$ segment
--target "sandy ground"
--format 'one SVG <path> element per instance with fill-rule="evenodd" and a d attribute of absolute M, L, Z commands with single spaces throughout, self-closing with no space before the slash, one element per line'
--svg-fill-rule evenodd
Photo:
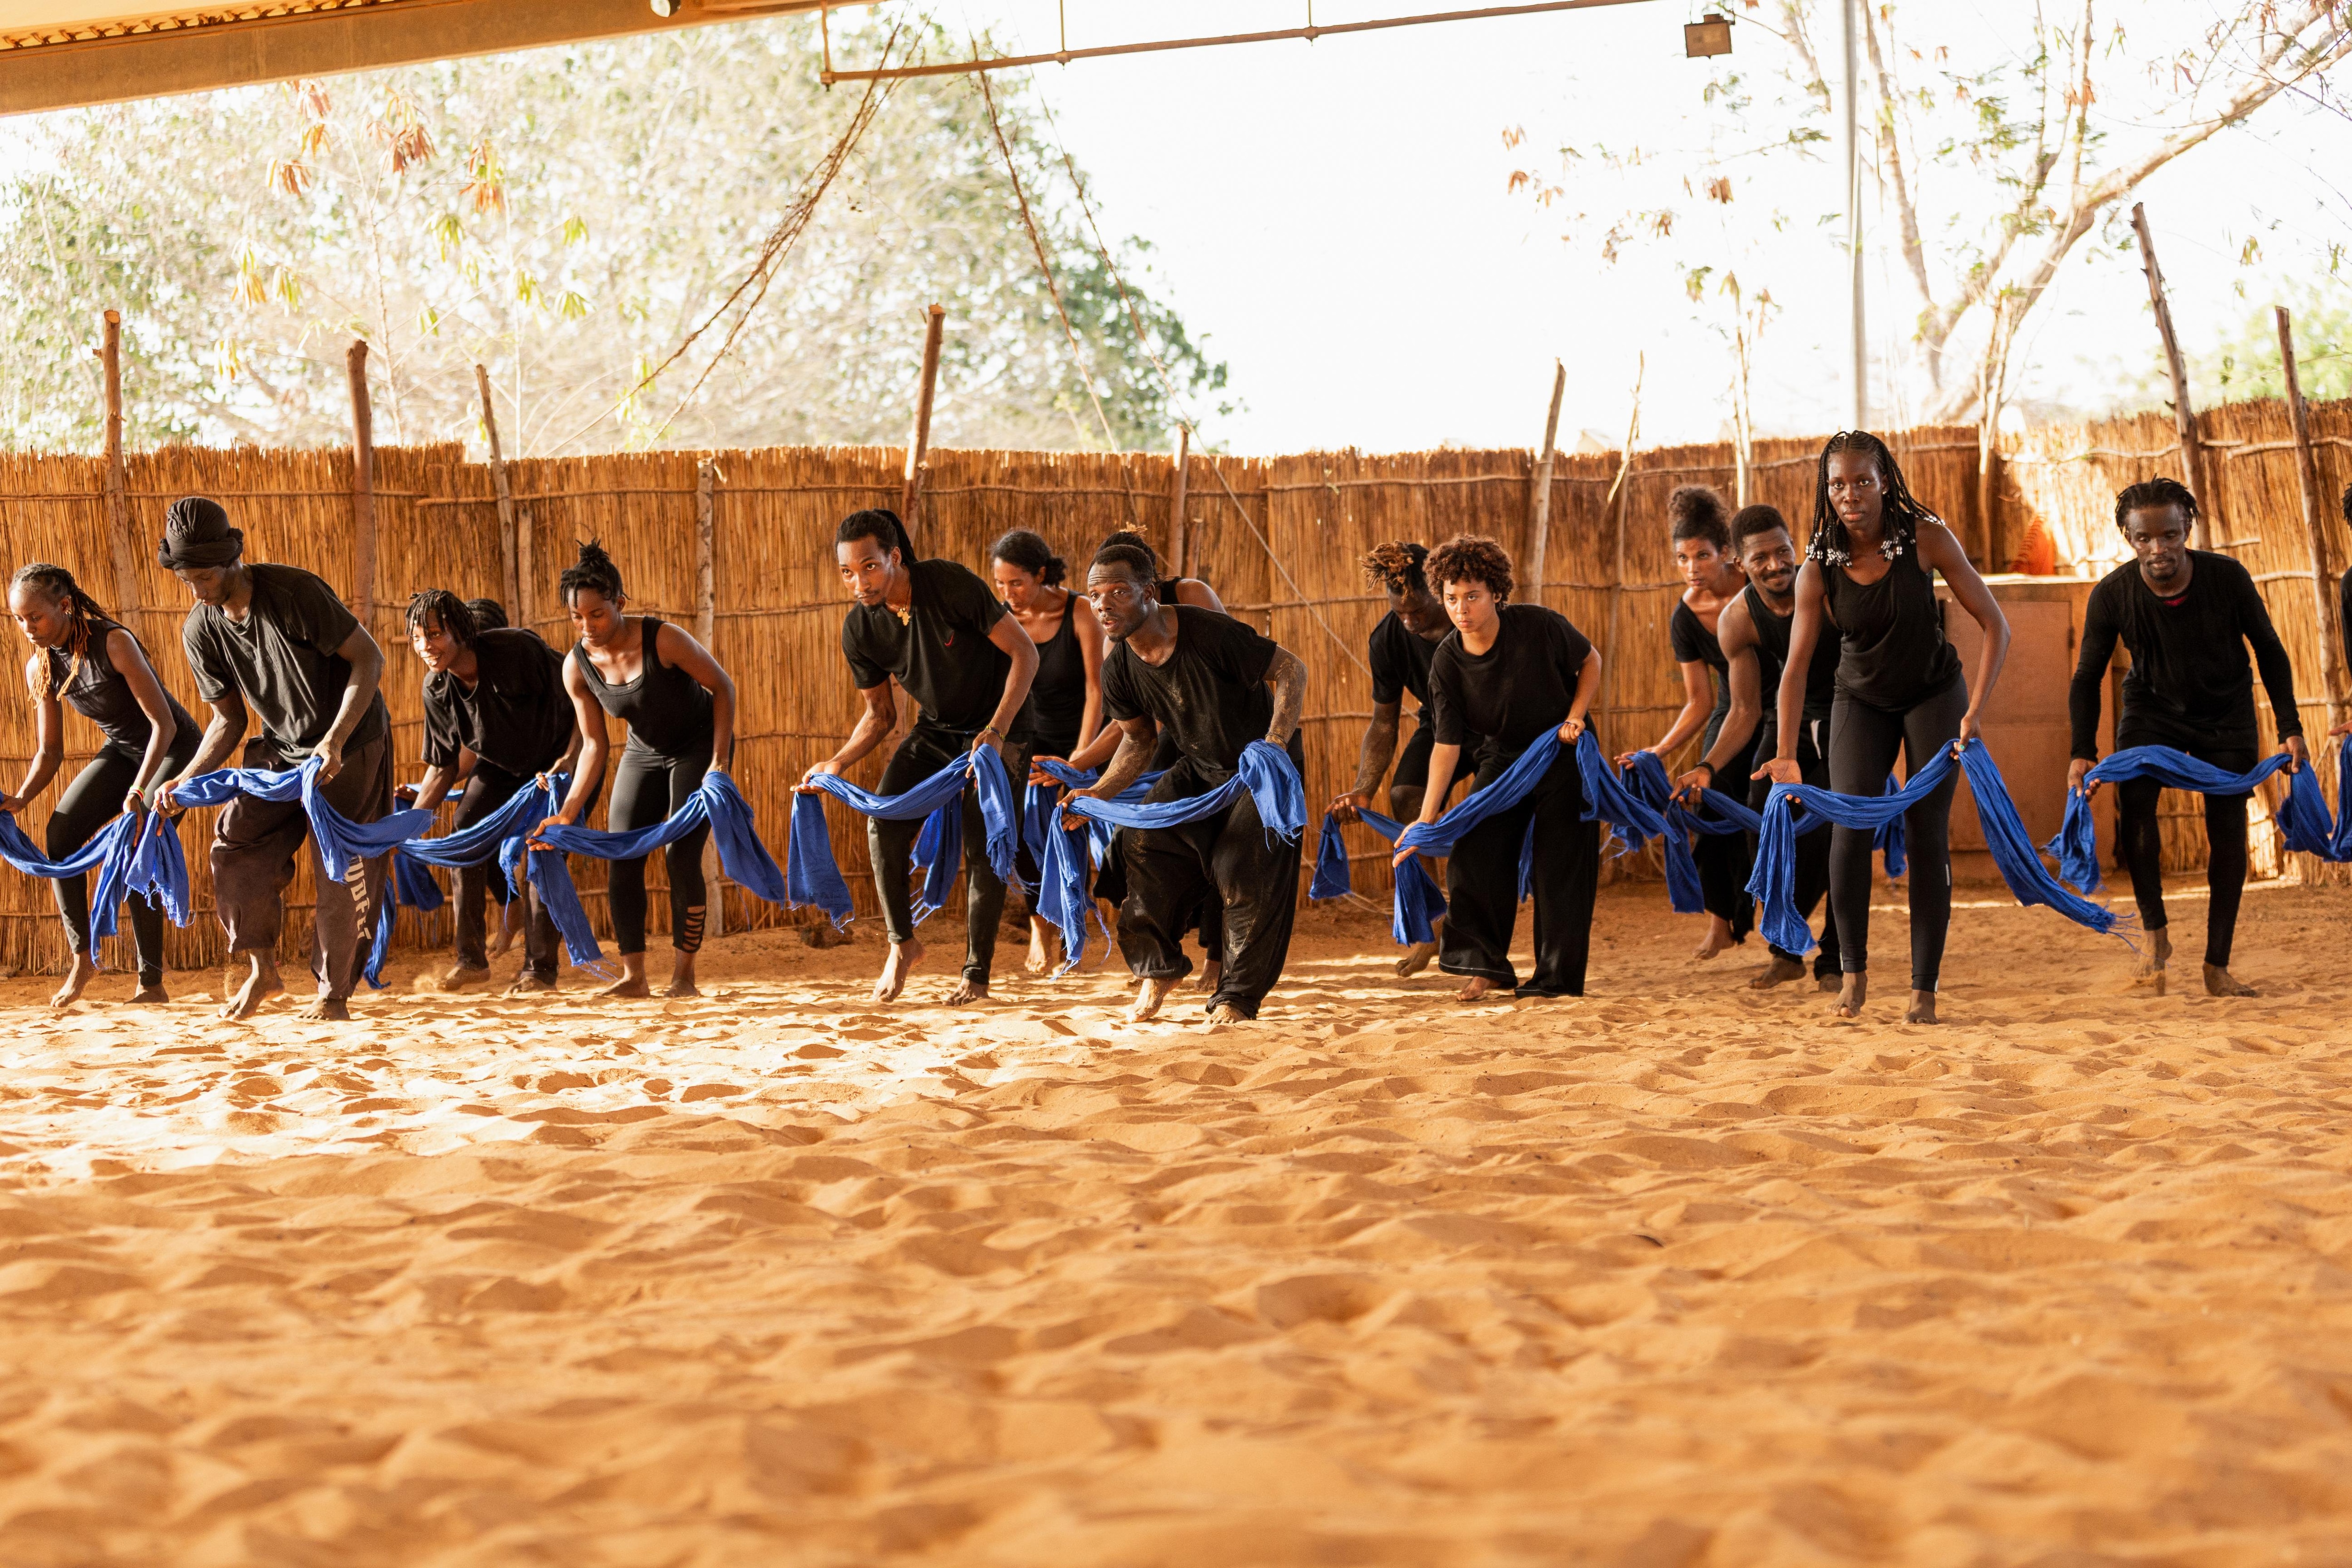
<path fill-rule="evenodd" d="M 1958 917 L 1940 1031 L 1898 1024 L 1899 963 L 1871 1020 L 1833 1024 L 1811 990 L 1741 991 L 1750 952 L 1694 966 L 1695 927 L 1642 887 L 1605 895 L 1590 998 L 1459 1009 L 1438 979 L 1390 979 L 1384 927 L 1358 910 L 1306 916 L 1289 975 L 1255 1026 L 1117 1023 L 1114 981 L 1007 982 L 994 1008 L 950 1014 L 940 962 L 894 1010 L 864 1004 L 875 939 L 819 954 L 776 932 L 718 945 L 706 1000 L 611 1006 L 385 993 L 355 1026 L 219 1026 L 194 995 L 154 1014 L 86 1005 L 53 1020 L 30 980 L 0 985 L 0 1563 L 44 1564 L 2201 1564 L 2352 1563 L 2352 1195 L 2341 1118 L 2352 1080 L 2346 894 L 2265 888 L 2250 894 L 2238 965 L 2259 1001 L 2132 992 L 2123 947 L 1993 898 Z M 2202 900 L 2189 897 L 2173 932 L 2193 958 Z M 1874 944 L 1894 960 L 1904 921 L 1885 911 Z"/>

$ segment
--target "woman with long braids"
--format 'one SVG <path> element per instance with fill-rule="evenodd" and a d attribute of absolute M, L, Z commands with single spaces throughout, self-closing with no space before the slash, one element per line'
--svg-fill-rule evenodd
<path fill-rule="evenodd" d="M 1827 625 L 1843 637 L 1831 721 L 1828 758 L 1832 787 L 1843 795 L 1878 795 L 1899 750 L 1910 773 L 1919 771 L 1943 748 L 1978 738 L 1981 711 L 2001 670 L 2011 636 L 2005 616 L 1950 531 L 1912 496 L 1892 452 L 1877 436 L 1854 430 L 1832 437 L 1822 452 L 1807 560 L 1799 573 L 1786 668 L 1805 669 Z M 1948 820 L 1958 773 L 1905 814 L 1912 952 L 1909 1023 L 1937 1023 L 1936 994 L 1951 908 Z M 1866 999 L 1873 837 L 1867 830 L 1832 827 L 1830 895 L 1842 952 L 1838 1016 L 1857 1017 Z M 1803 783 L 1796 751 L 1802 730 L 1804 682 L 1783 680 L 1779 694 L 1777 753 L 1756 775 L 1791 784 Z M 1947 637 L 1930 573 L 1941 573 L 1958 602 L 1982 629 L 1982 646 L 1973 679 L 1964 681 L 1960 659 Z"/>
<path fill-rule="evenodd" d="M 34 651 L 25 671 L 37 712 L 37 748 L 17 792 L 0 796 L 0 811 L 19 814 L 55 777 L 63 754 L 61 708 L 69 707 L 99 726 L 106 743 L 67 787 L 47 820 L 46 854 L 58 860 L 80 848 L 118 813 L 145 810 L 148 790 L 194 756 L 203 732 L 184 709 L 162 687 L 133 633 L 111 620 L 64 567 L 37 563 L 17 570 L 9 587 L 9 609 Z M 78 999 L 97 972 L 91 947 L 87 874 L 57 880 L 56 893 L 73 957 L 51 1005 L 62 1008 Z M 163 1003 L 163 911 L 142 896 L 131 900 L 131 923 L 139 968 L 139 985 L 130 1001 Z"/>
<path fill-rule="evenodd" d="M 665 820 L 692 796 L 708 771 L 730 768 L 736 700 L 732 679 L 685 629 L 648 616 L 630 616 L 619 568 L 597 542 L 589 542 L 560 576 L 559 591 L 578 637 L 562 672 L 582 740 L 572 786 L 552 822 L 574 826 L 595 800 L 610 753 L 606 715 L 625 722 L 629 732 L 614 776 L 607 824 L 613 832 L 634 832 Z M 701 858 L 709 830 L 705 825 L 665 848 L 674 960 L 667 996 L 698 995 L 694 966 L 706 930 L 708 889 Z M 611 863 L 608 904 L 624 976 L 602 994 L 621 997 L 647 996 L 646 857 Z"/>

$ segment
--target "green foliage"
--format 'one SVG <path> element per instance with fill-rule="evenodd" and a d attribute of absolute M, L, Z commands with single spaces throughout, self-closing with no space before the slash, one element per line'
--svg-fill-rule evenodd
<path fill-rule="evenodd" d="M 2331 278 L 2321 283 L 2302 285 L 2280 295 L 2292 313 L 2300 390 L 2308 401 L 2352 396 L 2352 284 Z M 2223 402 L 2284 395 L 2284 371 L 2273 311 L 2268 304 L 2253 310 L 2212 351 L 2189 356 L 2192 402 L 2208 406 Z M 2162 395 L 2169 401 L 2168 382 Z"/>
<path fill-rule="evenodd" d="M 778 20 L 59 114 L 36 124 L 30 171 L 0 188 L 0 445 L 90 450 L 102 439 L 95 342 L 103 308 L 123 310 L 128 440 L 318 444 L 349 438 L 343 352 L 351 336 L 368 338 L 380 440 L 479 439 L 473 364 L 488 366 L 510 455 L 650 444 L 689 446 L 898 441 L 910 423 L 925 304 L 950 309 L 934 437 L 940 444 L 1100 447 L 1103 434 L 1036 262 L 976 89 L 959 77 L 899 84 L 781 268 L 751 324 L 689 406 L 671 416 L 725 333 L 723 323 L 612 418 L 587 428 L 728 295 L 856 107 L 855 94 L 817 85 L 814 26 Z M 1103 409 L 1122 447 L 1170 447 L 1176 418 L 1216 414 L 1225 374 L 1152 289 L 1147 245 L 1129 238 L 1113 257 L 1144 324 L 1139 336 L 1025 89 L 999 82 L 999 108 Z"/>

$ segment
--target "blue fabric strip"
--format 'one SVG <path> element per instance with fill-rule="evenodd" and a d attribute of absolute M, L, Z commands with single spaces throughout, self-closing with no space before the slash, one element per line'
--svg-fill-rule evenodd
<path fill-rule="evenodd" d="M 1008 885 L 1019 886 L 1016 854 L 1021 828 L 1006 773 L 992 751 L 984 749 L 967 753 L 897 796 L 880 796 L 835 775 L 818 775 L 813 784 L 866 816 L 893 821 L 925 819 L 914 850 L 914 863 L 922 875 L 922 890 L 913 905 L 913 917 L 918 923 L 940 908 L 962 859 L 961 795 L 968 783 L 977 790 L 991 869 Z M 815 906 L 839 929 L 850 920 L 855 906 L 834 854 L 819 795 L 812 791 L 795 796 L 781 900 L 795 907 Z"/>
<path fill-rule="evenodd" d="M 1400 946 L 1433 941 L 1435 925 L 1446 913 L 1446 903 L 1423 857 L 1417 855 L 1394 868 L 1394 891 L 1392 900 L 1392 937 Z M 1351 867 L 1339 821 L 1328 812 L 1323 820 L 1308 896 L 1317 901 L 1352 894 Z M 1358 811 L 1360 820 L 1390 844 L 1394 844 L 1406 826 L 1389 816 L 1368 808 Z"/>
<path fill-rule="evenodd" d="M 2269 755 L 2248 772 L 2233 775 L 2171 747 L 2146 746 L 2125 749 L 2102 760 L 2091 769 L 2084 782 L 2105 784 L 2150 777 L 2165 787 L 2219 796 L 2247 794 L 2293 762 L 2284 752 Z M 2333 823 L 2313 769 L 2300 768 L 2290 774 L 2286 795 L 2277 816 L 2287 847 L 2337 862 L 2352 858 L 2352 811 Z M 2103 885 L 2097 860 L 2095 826 L 2088 796 L 2070 790 L 2060 831 L 2043 848 L 2059 861 L 2063 879 L 2085 894 L 2097 892 Z M 2347 736 L 2338 760 L 2339 793 L 2352 765 L 2352 736 Z"/>
<path fill-rule="evenodd" d="M 1047 784 L 1029 784 L 1024 792 L 1023 824 L 1032 855 L 1040 868 L 1041 885 L 1037 891 L 1037 912 L 1061 932 L 1065 951 L 1064 973 L 1081 962 L 1089 941 L 1088 917 L 1108 943 L 1112 937 L 1088 889 L 1089 864 L 1098 867 L 1108 855 L 1114 826 L 1107 821 L 1089 819 L 1084 832 L 1059 828 L 1061 801 L 1066 791 L 1088 787 L 1099 777 L 1096 771 L 1076 769 L 1057 759 L 1038 759 L 1034 763 L 1056 782 Z M 1152 771 L 1140 776 L 1116 798 L 1122 804 L 1140 803 L 1163 773 Z"/>

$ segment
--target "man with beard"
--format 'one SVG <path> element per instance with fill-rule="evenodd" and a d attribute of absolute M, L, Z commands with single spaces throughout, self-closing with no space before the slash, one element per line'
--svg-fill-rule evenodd
<path fill-rule="evenodd" d="M 1076 795 L 1113 800 L 1147 770 L 1158 734 L 1173 735 L 1176 758 L 1147 796 L 1148 803 L 1181 800 L 1210 793 L 1235 775 L 1244 746 L 1258 739 L 1286 750 L 1296 766 L 1307 670 L 1299 658 L 1236 619 L 1186 605 L 1162 604 L 1150 552 L 1128 544 L 1110 544 L 1100 550 L 1088 571 L 1087 597 L 1114 646 L 1101 671 L 1105 710 L 1121 734 L 1102 778 Z M 1122 955 L 1141 982 L 1129 1018 L 1148 1020 L 1191 967 L 1179 942 L 1203 897 L 1215 896 L 1222 907 L 1222 971 L 1207 1008 L 1212 1023 L 1253 1019 L 1286 962 L 1298 889 L 1300 845 L 1270 831 L 1245 792 L 1223 812 L 1170 828 L 1126 829 L 1128 887 L 1118 925 Z"/>

